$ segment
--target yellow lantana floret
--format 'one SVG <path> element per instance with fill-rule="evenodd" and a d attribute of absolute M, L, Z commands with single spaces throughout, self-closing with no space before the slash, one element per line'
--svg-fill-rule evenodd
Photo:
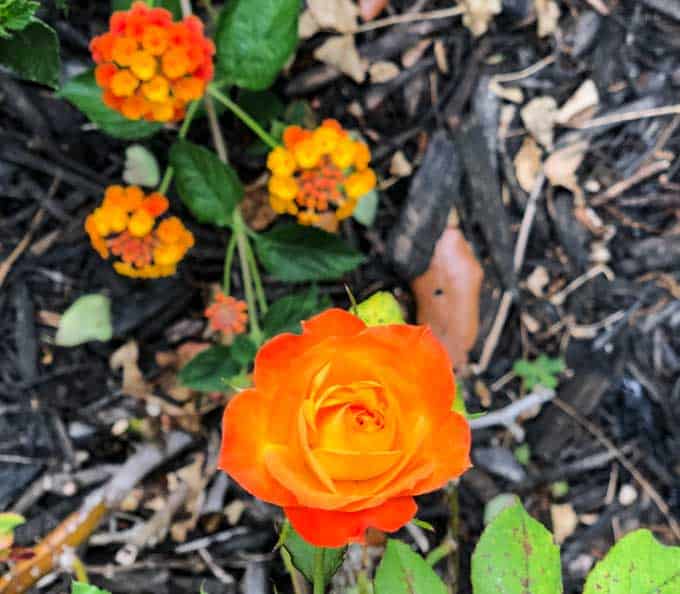
<path fill-rule="evenodd" d="M 275 147 L 269 154 L 267 158 L 267 167 L 274 175 L 283 176 L 291 176 L 295 171 L 297 167 L 296 160 L 292 153 L 283 147 Z"/>
<path fill-rule="evenodd" d="M 343 170 L 349 168 L 353 163 L 355 158 L 357 143 L 349 138 L 344 138 L 339 141 L 330 156 L 334 165 Z"/>
<path fill-rule="evenodd" d="M 146 210 L 138 209 L 140 210 L 135 211 L 131 217 L 128 225 L 128 229 L 131 235 L 138 237 L 144 237 L 150 233 L 153 228 L 155 221 L 154 217 L 149 214 Z"/>
<path fill-rule="evenodd" d="M 150 80 L 156 74 L 156 60 L 149 52 L 143 51 L 138 51 L 133 54 L 131 61 L 130 68 L 135 75 L 142 81 Z"/>
<path fill-rule="evenodd" d="M 310 169 L 316 167 L 319 163 L 321 156 L 322 156 L 317 143 L 310 138 L 301 141 L 294 146 L 293 153 L 296 161 L 299 167 L 303 169 Z"/>
<path fill-rule="evenodd" d="M 298 192 L 298 185 L 293 177 L 274 175 L 269 179 L 268 188 L 271 194 L 275 195 L 285 200 L 293 200 Z"/>
<path fill-rule="evenodd" d="M 354 199 L 359 198 L 374 188 L 377 180 L 374 172 L 370 168 L 363 171 L 354 173 L 347 178 L 344 185 L 347 196 Z"/>

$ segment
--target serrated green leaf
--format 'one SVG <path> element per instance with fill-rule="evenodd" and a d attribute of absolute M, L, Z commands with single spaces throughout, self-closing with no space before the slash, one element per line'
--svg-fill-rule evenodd
<path fill-rule="evenodd" d="M 32 0 L 5 0 L 0 2 L 0 31 L 4 32 L 3 36 L 11 37 L 13 32 L 20 31 L 27 27 L 32 20 L 39 6 L 39 2 Z"/>
<path fill-rule="evenodd" d="M 364 260 L 363 256 L 336 236 L 316 228 L 287 223 L 280 225 L 265 233 L 258 235 L 255 245 L 258 256 L 263 265 L 272 276 L 285 282 L 299 282 L 319 280 L 334 280 L 361 264 Z"/>
<path fill-rule="evenodd" d="M 401 308 L 398 302 L 390 292 L 382 291 L 374 294 L 357 305 L 354 309 L 354 313 L 368 326 L 374 326 L 394 324 L 404 324 L 405 322 Z"/>
<path fill-rule="evenodd" d="M 25 523 L 25 518 L 19 514 L 9 512 L 0 513 L 0 535 L 4 535 L 8 534 L 13 533 L 14 529 L 19 526 Z"/>
<path fill-rule="evenodd" d="M 358 202 L 352 215 L 354 219 L 363 225 L 369 227 L 373 225 L 377 213 L 379 197 L 379 193 L 375 188 L 361 197 Z"/>
<path fill-rule="evenodd" d="M 72 585 L 71 594 L 110 594 L 110 592 L 96 587 L 90 584 L 86 584 L 81 582 L 73 582 Z"/>
<path fill-rule="evenodd" d="M 563 592 L 559 551 L 559 547 L 554 544 L 552 536 L 546 528 L 534 519 L 519 504 L 508 508 L 498 514 L 484 531 L 473 554 L 471 575 L 474 594 L 496 594 L 500 591 L 506 594 L 559 594 Z"/>
<path fill-rule="evenodd" d="M 0 39 L 0 65 L 4 66 L 21 78 L 49 86 L 56 89 L 59 84 L 60 65 L 59 48 L 59 42 L 55 32 L 49 25 L 38 19 L 34 18 L 22 31 L 17 31 L 8 39 Z"/>
<path fill-rule="evenodd" d="M 105 342 L 111 339 L 113 335 L 113 330 L 111 320 L 111 302 L 108 297 L 97 294 L 89 294 L 79 298 L 62 314 L 55 339 L 55 343 L 59 346 L 72 347 L 92 341 L 100 341 Z"/>
<path fill-rule="evenodd" d="M 447 588 L 434 571 L 421 556 L 417 554 L 406 544 L 397 540 L 389 539 L 384 555 L 376 571 L 374 584 L 375 594 L 447 594 Z"/>
<path fill-rule="evenodd" d="M 180 20 L 183 18 L 180 0 L 155 0 L 154 6 L 166 8 L 168 10 L 172 13 L 174 20 Z M 111 5 L 112 11 L 127 10 L 132 6 L 134 0 L 112 0 Z"/>
<path fill-rule="evenodd" d="M 152 135 L 162 128 L 160 124 L 141 120 L 137 121 L 127 119 L 117 112 L 107 107 L 102 100 L 102 90 L 96 83 L 92 69 L 67 81 L 57 95 L 66 99 L 81 111 L 104 132 L 116 138 L 127 140 L 142 139 Z"/>
<path fill-rule="evenodd" d="M 563 372 L 566 368 L 566 364 L 562 358 L 552 358 L 545 355 L 541 355 L 533 361 L 523 359 L 515 361 L 513 368 L 513 372 L 523 380 L 524 389 L 531 390 L 540 385 L 550 389 L 556 388 L 559 382 L 557 375 Z"/>
<path fill-rule="evenodd" d="M 123 178 L 127 184 L 148 187 L 154 187 L 158 185 L 160 180 L 160 173 L 158 163 L 154 155 L 147 149 L 143 146 L 138 144 L 133 144 L 128 147 L 125 152 L 126 157 Z"/>
<path fill-rule="evenodd" d="M 230 82 L 244 88 L 255 90 L 267 89 L 274 81 L 280 71 L 295 49 L 298 37 L 298 18 L 300 10 L 300 0 L 231 0 L 221 12 L 215 37 L 219 67 Z"/>
<path fill-rule="evenodd" d="M 190 360 L 179 372 L 178 377 L 181 384 L 191 389 L 203 391 L 225 391 L 231 379 L 240 374 L 241 366 L 233 356 L 230 347 L 222 345 L 215 345 L 201 352 Z"/>
<path fill-rule="evenodd" d="M 637 530 L 627 535 L 615 544 L 603 560 L 598 563 L 588 576 L 583 594 L 678 594 L 680 590 L 680 547 L 665 546 L 657 542 L 650 530 Z"/>
<path fill-rule="evenodd" d="M 327 297 L 320 297 L 318 287 L 311 287 L 306 293 L 289 295 L 282 298 L 271 304 L 262 321 L 263 330 L 266 338 L 271 338 L 279 334 L 288 332 L 299 334 L 301 330 L 300 322 L 330 307 L 331 303 Z"/>
<path fill-rule="evenodd" d="M 231 224 L 233 211 L 243 197 L 244 189 L 235 171 L 229 166 L 221 162 L 217 155 L 207 149 L 184 140 L 178 140 L 172 147 L 170 153 L 170 162 L 174 169 L 177 189 L 183 202 L 199 222 L 212 224 L 221 227 Z"/>
<path fill-rule="evenodd" d="M 288 552 L 295 567 L 311 582 L 313 581 L 314 563 L 315 552 L 317 548 L 303 540 L 289 523 L 285 533 L 285 539 L 282 544 Z M 341 565 L 344 557 L 345 548 L 324 548 L 324 584 L 328 584 Z"/>
<path fill-rule="evenodd" d="M 239 335 L 234 340 L 230 348 L 231 355 L 237 363 L 244 367 L 246 367 L 251 364 L 257 351 L 257 345 L 246 335 Z"/>

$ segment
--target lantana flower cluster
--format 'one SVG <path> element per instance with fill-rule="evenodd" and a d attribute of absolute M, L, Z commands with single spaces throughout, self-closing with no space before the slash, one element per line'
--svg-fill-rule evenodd
<path fill-rule="evenodd" d="M 222 292 L 218 292 L 214 297 L 213 302 L 205 309 L 204 314 L 208 320 L 210 328 L 214 331 L 221 332 L 227 341 L 231 341 L 234 336 L 244 333 L 246 329 L 246 325 L 248 321 L 247 307 L 246 303 Z"/>
<path fill-rule="evenodd" d="M 202 21 L 194 16 L 187 16 L 180 22 L 173 22 L 171 12 L 162 8 L 149 8 L 144 2 L 135 2 L 129 11 L 115 11 L 110 18 L 110 30 L 92 40 L 90 47 L 94 61 L 98 64 L 95 70 L 96 83 L 104 90 L 102 99 L 106 105 L 133 120 L 143 119 L 161 122 L 180 121 L 184 116 L 187 103 L 202 97 L 208 82 L 212 80 L 214 71 L 212 58 L 216 47 L 204 34 Z"/>
<path fill-rule="evenodd" d="M 312 131 L 295 125 L 286 128 L 283 135 L 284 146 L 275 148 L 268 154 L 267 165 L 272 174 L 268 184 L 271 207 L 278 213 L 296 215 L 299 223 L 307 225 L 317 225 L 323 213 L 331 213 L 339 220 L 350 217 L 362 197 L 376 186 L 376 174 L 369 166 L 371 154 L 366 143 L 354 139 L 335 119 L 325 119 L 321 126 Z"/>
<path fill-rule="evenodd" d="M 114 255 L 118 260 L 113 263 L 114 268 L 119 274 L 135 278 L 158 278 L 175 274 L 177 265 L 194 244 L 193 234 L 187 229 L 179 218 L 174 216 L 158 219 L 168 210 L 169 204 L 165 196 L 157 192 L 147 195 L 137 186 L 126 187 L 115 185 L 107 187 L 102 204 L 86 218 L 85 229 L 89 236 L 93 247 L 105 260 Z"/>

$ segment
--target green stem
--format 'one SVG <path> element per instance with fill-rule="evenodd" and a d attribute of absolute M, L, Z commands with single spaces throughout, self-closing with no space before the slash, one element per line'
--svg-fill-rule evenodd
<path fill-rule="evenodd" d="M 235 209 L 233 213 L 233 230 L 236 237 L 236 242 L 241 270 L 251 329 L 251 337 L 255 343 L 259 345 L 262 339 L 262 334 L 258 320 L 258 314 L 253 286 L 253 282 L 248 261 L 248 252 L 247 237 L 243 228 L 245 225 L 239 210 Z"/>
<path fill-rule="evenodd" d="M 252 276 L 254 280 L 256 294 L 258 299 L 259 308 L 262 315 L 267 314 L 268 307 L 263 285 L 255 257 L 253 249 L 247 237 L 246 238 L 246 243 L 248 254 L 248 260 L 250 267 Z"/>
<path fill-rule="evenodd" d="M 186 137 L 192 121 L 200 103 L 199 101 L 193 101 L 188 108 L 183 122 L 178 134 L 178 138 L 183 139 Z M 168 165 L 158 189 L 158 193 L 165 195 L 172 181 L 174 174 L 174 168 L 170 165 Z"/>
<path fill-rule="evenodd" d="M 223 290 L 226 296 L 229 294 L 230 290 L 231 272 L 233 257 L 237 242 L 237 234 L 233 231 L 228 244 L 225 253 L 223 276 Z"/>
<path fill-rule="evenodd" d="M 324 594 L 324 557 L 325 549 L 321 547 L 316 547 L 314 557 L 313 590 L 313 594 Z"/>
<path fill-rule="evenodd" d="M 279 143 L 269 134 L 246 112 L 237 104 L 211 84 L 208 88 L 209 94 L 230 110 L 262 140 L 272 149 L 278 147 Z"/>

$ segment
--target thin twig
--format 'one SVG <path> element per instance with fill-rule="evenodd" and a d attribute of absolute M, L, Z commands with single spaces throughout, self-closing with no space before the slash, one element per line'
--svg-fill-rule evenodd
<path fill-rule="evenodd" d="M 675 537 L 680 541 L 680 526 L 677 521 L 670 512 L 670 508 L 655 488 L 637 469 L 602 431 L 602 430 L 586 419 L 581 416 L 572 406 L 556 397 L 553 401 L 555 405 L 590 433 L 608 449 L 639 484 L 655 504 L 667 521 Z"/>
<path fill-rule="evenodd" d="M 551 54 L 532 65 L 519 71 L 495 75 L 491 77 L 494 82 L 501 83 L 510 82 L 529 77 L 555 62 L 556 58 L 555 54 Z"/>
<path fill-rule="evenodd" d="M 361 33 L 387 27 L 392 25 L 447 18 L 458 16 L 463 14 L 466 10 L 462 5 L 448 8 L 419 13 L 410 13 L 395 15 L 363 24 L 356 28 L 355 33 Z"/>
<path fill-rule="evenodd" d="M 479 361 L 473 370 L 478 374 L 483 372 L 487 368 L 496 347 L 506 320 L 511 305 L 513 300 L 513 293 L 507 289 L 503 294 L 498 308 L 497 313 L 490 331 L 485 341 Z"/>
<path fill-rule="evenodd" d="M 647 109 L 610 115 L 592 119 L 581 124 L 576 124 L 572 127 L 578 129 L 590 129 L 602 126 L 622 123 L 642 119 L 666 116 L 669 115 L 676 115 L 680 114 L 680 104 Z"/>
<path fill-rule="evenodd" d="M 640 167 L 633 175 L 614 184 L 605 191 L 595 196 L 589 200 L 591 206 L 600 206 L 609 202 L 640 182 L 659 173 L 668 169 L 672 165 L 670 161 L 663 159 L 646 164 Z"/>
<path fill-rule="evenodd" d="M 535 218 L 537 202 L 545 180 L 545 176 L 542 172 L 537 178 L 532 189 L 523 217 L 518 235 L 514 253 L 513 264 L 515 272 L 519 273 L 522 267 L 531 230 Z"/>

